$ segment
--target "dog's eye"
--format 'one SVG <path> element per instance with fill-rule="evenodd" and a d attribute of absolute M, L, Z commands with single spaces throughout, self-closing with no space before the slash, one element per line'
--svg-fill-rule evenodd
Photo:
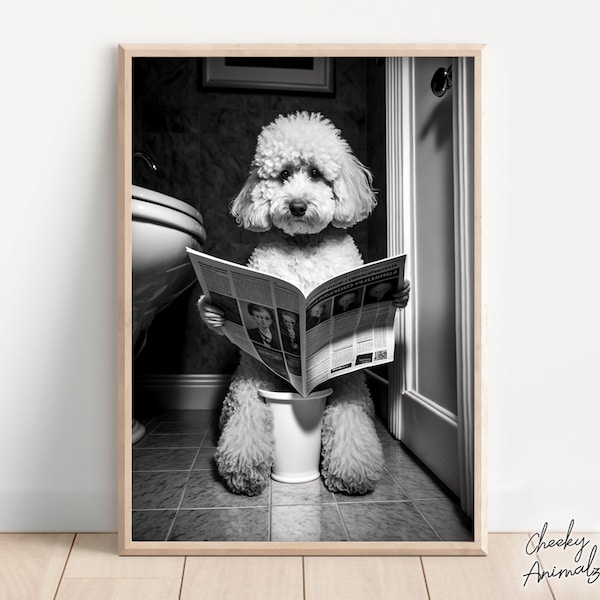
<path fill-rule="evenodd" d="M 290 177 L 290 173 L 289 170 L 285 169 L 280 174 L 280 178 L 282 181 L 286 181 Z"/>
<path fill-rule="evenodd" d="M 311 168 L 309 172 L 310 177 L 313 179 L 317 179 L 322 177 L 322 176 L 319 170 L 315 168 Z"/>

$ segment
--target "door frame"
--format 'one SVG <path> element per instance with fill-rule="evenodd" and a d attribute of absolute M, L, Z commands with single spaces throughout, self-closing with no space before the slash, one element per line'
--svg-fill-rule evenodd
<path fill-rule="evenodd" d="M 456 342 L 457 414 L 448 411 L 420 392 L 418 382 L 418 288 L 413 284 L 410 301 L 397 321 L 395 362 L 390 371 L 388 406 L 388 422 L 391 433 L 400 440 L 458 496 L 465 513 L 473 517 L 481 470 L 475 463 L 476 447 L 480 449 L 481 441 L 475 420 L 481 425 L 480 378 L 476 379 L 475 349 L 481 350 L 480 338 L 481 330 L 477 318 L 480 314 L 480 289 L 479 285 L 480 263 L 480 146 L 481 126 L 474 114 L 480 114 L 480 99 L 474 90 L 480 89 L 481 63 L 474 59 L 474 69 L 469 69 L 466 57 L 453 58 L 453 165 L 454 169 Z M 389 255 L 407 253 L 407 277 L 414 281 L 418 263 L 415 220 L 417 195 L 415 169 L 416 146 L 414 92 L 415 57 L 393 57 L 386 59 L 386 70 L 387 234 Z M 415 422 L 423 424 L 435 440 L 434 444 L 412 426 Z"/>

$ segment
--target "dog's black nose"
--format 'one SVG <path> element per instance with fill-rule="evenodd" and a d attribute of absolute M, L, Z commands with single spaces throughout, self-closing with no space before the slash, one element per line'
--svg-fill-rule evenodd
<path fill-rule="evenodd" d="M 293 216 L 298 217 L 302 216 L 306 213 L 307 206 L 304 202 L 300 201 L 294 201 L 289 204 L 289 210 Z"/>

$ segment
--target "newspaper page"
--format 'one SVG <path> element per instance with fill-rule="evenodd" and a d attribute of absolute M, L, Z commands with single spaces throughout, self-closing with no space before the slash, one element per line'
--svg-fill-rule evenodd
<path fill-rule="evenodd" d="M 187 248 L 188 254 L 203 292 L 209 302 L 223 310 L 225 321 L 222 331 L 231 342 L 261 362 L 293 386 L 301 395 L 306 396 L 318 385 L 334 377 L 356 370 L 392 361 L 394 354 L 394 319 L 396 311 L 392 303 L 392 294 L 401 288 L 404 278 L 405 255 L 370 263 L 334 278 L 319 286 L 306 298 L 296 286 L 277 277 Z"/>
<path fill-rule="evenodd" d="M 306 322 L 307 369 L 305 375 L 306 386 L 309 392 L 322 382 L 337 376 L 368 367 L 393 361 L 395 341 L 394 336 L 394 323 L 396 312 L 392 299 L 394 293 L 401 289 L 404 280 L 405 254 L 370 263 L 330 280 L 313 290 L 307 299 Z"/>

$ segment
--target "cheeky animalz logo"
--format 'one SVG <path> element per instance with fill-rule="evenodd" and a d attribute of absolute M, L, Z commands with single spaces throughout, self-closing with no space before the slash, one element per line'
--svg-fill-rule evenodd
<path fill-rule="evenodd" d="M 553 565 L 550 570 L 543 569 L 543 557 L 534 561 L 529 572 L 523 574 L 525 587 L 532 577 L 534 582 L 540 583 L 546 578 L 565 578 L 578 576 L 587 578 L 587 583 L 592 584 L 600 578 L 600 568 L 594 565 L 598 545 L 589 546 L 591 541 L 584 536 L 578 537 L 573 537 L 574 520 L 571 520 L 565 536 L 557 538 L 546 536 L 548 525 L 547 521 L 540 532 L 532 534 L 525 547 L 526 554 L 531 556 L 536 555 L 549 548 L 561 548 L 565 553 L 565 564 L 569 565 L 565 567 Z"/>

